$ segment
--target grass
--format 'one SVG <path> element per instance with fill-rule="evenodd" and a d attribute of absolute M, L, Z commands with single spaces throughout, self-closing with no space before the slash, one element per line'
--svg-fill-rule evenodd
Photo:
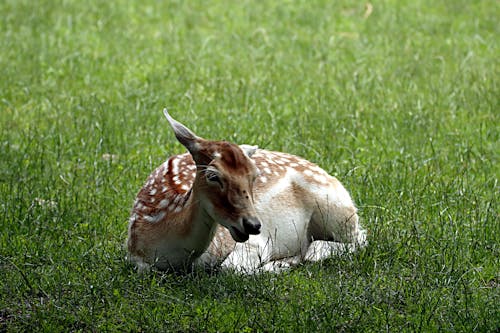
<path fill-rule="evenodd" d="M 499 5 L 497 1 L 376 1 L 370 14 L 364 4 L 350 1 L 287 2 L 257 1 L 47 1 L 7 0 L 0 3 L 0 228 L 0 331 L 294 331 L 378 332 L 383 331 L 496 331 L 500 326 L 499 134 Z M 318 264 L 306 264 L 279 275 L 240 276 L 226 273 L 179 276 L 157 273 L 138 275 L 123 258 L 127 221 L 134 197 L 149 173 L 169 155 L 184 150 L 175 140 L 160 112 L 166 105 L 174 116 L 202 136 L 290 152 L 315 161 L 343 182 L 357 203 L 364 226 L 369 230 L 369 247 L 351 256 L 339 256 Z"/>

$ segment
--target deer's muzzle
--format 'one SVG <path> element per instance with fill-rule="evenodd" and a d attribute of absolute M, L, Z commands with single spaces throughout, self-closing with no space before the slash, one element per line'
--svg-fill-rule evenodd
<path fill-rule="evenodd" d="M 229 231 L 230 231 L 231 235 L 236 242 L 244 242 L 248 240 L 251 233 L 255 235 L 260 233 L 261 223 L 259 219 L 255 217 L 242 217 L 239 224 L 228 227 Z"/>
<path fill-rule="evenodd" d="M 259 219 L 255 217 L 243 217 L 242 220 L 243 225 L 246 233 L 251 234 L 258 234 L 260 233 L 261 223 Z"/>

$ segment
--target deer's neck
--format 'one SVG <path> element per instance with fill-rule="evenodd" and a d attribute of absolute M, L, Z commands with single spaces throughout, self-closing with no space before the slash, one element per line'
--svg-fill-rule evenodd
<path fill-rule="evenodd" d="M 195 259 L 205 252 L 213 238 L 217 226 L 217 222 L 211 218 L 209 214 L 206 211 L 203 204 L 204 198 L 200 196 L 197 190 L 197 182 L 195 181 L 192 188 L 186 195 L 190 196 L 186 200 L 183 212 L 183 218 L 188 227 L 182 241 L 182 247 L 186 254 L 193 260 Z"/>

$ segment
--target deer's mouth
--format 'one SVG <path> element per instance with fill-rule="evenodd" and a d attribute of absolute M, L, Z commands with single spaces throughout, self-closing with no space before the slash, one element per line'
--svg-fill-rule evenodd
<path fill-rule="evenodd" d="M 244 242 L 248 240 L 249 238 L 249 234 L 245 232 L 239 230 L 238 228 L 234 227 L 230 227 L 229 230 L 232 237 L 236 242 Z"/>
<path fill-rule="evenodd" d="M 228 228 L 233 238 L 236 242 L 244 242 L 248 240 L 250 235 L 256 235 L 260 233 L 261 225 L 260 220 L 256 217 L 242 217 L 239 221 L 238 225 L 233 225 Z"/>

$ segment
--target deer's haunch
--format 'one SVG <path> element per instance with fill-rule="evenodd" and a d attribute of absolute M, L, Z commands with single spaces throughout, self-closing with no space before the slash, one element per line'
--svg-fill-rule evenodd
<path fill-rule="evenodd" d="M 127 244 L 130 258 L 143 270 L 153 265 L 159 269 L 189 269 L 192 265 L 213 266 L 217 265 L 249 273 L 262 270 L 277 270 L 304 260 L 319 260 L 340 251 L 353 251 L 357 246 L 365 244 L 366 232 L 360 227 L 355 207 L 348 193 L 338 180 L 316 165 L 299 157 L 284 153 L 261 150 L 254 146 L 238 145 L 222 141 L 211 141 L 200 138 L 183 125 L 176 121 L 164 110 L 166 116 L 178 140 L 188 149 L 188 153 L 171 157 L 151 174 L 137 196 L 130 219 Z"/>

